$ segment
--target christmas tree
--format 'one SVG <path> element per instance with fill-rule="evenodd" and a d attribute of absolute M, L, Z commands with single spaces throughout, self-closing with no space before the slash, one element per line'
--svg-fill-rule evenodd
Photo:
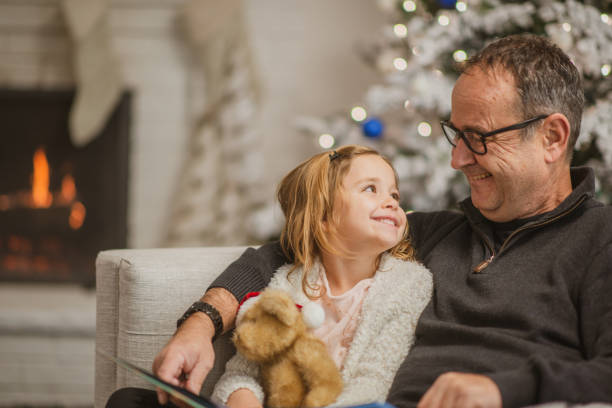
<path fill-rule="evenodd" d="M 430 210 L 453 208 L 461 200 L 469 195 L 469 188 L 462 174 L 450 167 L 451 147 L 442 134 L 439 121 L 449 118 L 452 87 L 459 74 L 456 66 L 494 39 L 512 34 L 527 32 L 548 37 L 568 54 L 583 75 L 586 102 L 580 137 L 577 143 L 572 165 L 590 165 L 596 172 L 598 198 L 608 204 L 612 202 L 612 54 L 612 1 L 515 1 L 477 0 L 463 1 L 441 0 L 378 0 L 381 10 L 388 15 L 389 24 L 369 43 L 361 47 L 362 58 L 382 75 L 380 83 L 365 90 L 362 104 L 323 118 L 301 118 L 297 125 L 311 137 L 315 137 L 323 150 L 346 144 L 371 145 L 391 159 L 399 174 L 402 205 L 405 209 Z M 254 225 L 270 225 L 270 210 L 258 213 L 259 220 Z"/>
<path fill-rule="evenodd" d="M 451 148 L 441 132 L 439 121 L 449 117 L 452 87 L 458 75 L 457 65 L 482 48 L 493 39 L 516 33 L 528 32 L 549 37 L 569 55 L 583 74 L 586 100 L 581 136 L 578 141 L 573 165 L 588 164 L 595 168 L 599 183 L 598 193 L 603 201 L 610 203 L 612 199 L 612 78 L 610 74 L 612 59 L 612 17 L 608 16 L 612 3 L 608 1 L 584 3 L 573 1 L 500 2 L 487 0 L 463 2 L 446 0 L 430 1 L 379 1 L 382 10 L 388 14 L 390 23 L 379 37 L 363 49 L 364 60 L 381 72 L 384 80 L 366 91 L 362 105 L 330 117 L 301 119 L 300 126 L 319 139 L 322 149 L 352 143 L 372 145 L 391 158 L 398 171 L 405 205 L 410 209 L 425 210 L 449 208 L 468 195 L 468 188 L 463 176 L 449 166 Z"/>

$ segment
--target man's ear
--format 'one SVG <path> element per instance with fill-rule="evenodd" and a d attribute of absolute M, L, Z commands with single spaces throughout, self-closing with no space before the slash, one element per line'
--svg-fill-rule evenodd
<path fill-rule="evenodd" d="M 541 129 L 543 136 L 542 142 L 544 146 L 545 158 L 546 163 L 551 163 L 556 162 L 559 160 L 565 160 L 567 153 L 568 143 L 570 136 L 570 123 L 566 116 L 560 113 L 554 113 L 544 119 Z"/>

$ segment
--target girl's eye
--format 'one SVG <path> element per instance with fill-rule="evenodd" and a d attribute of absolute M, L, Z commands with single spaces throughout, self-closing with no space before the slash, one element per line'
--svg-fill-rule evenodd
<path fill-rule="evenodd" d="M 367 191 L 375 193 L 376 191 L 376 187 L 374 185 L 370 185 L 368 186 L 363 190 L 366 191 Z"/>
<path fill-rule="evenodd" d="M 392 193 L 391 195 L 393 199 L 396 199 L 394 200 L 398 201 L 400 200 L 400 196 L 399 193 Z"/>

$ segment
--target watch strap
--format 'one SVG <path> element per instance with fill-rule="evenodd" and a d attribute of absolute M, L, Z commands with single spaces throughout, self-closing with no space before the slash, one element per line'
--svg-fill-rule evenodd
<path fill-rule="evenodd" d="M 222 334 L 223 330 L 223 322 L 220 314 L 218 310 L 212 305 L 208 303 L 200 301 L 196 301 L 198 302 L 193 303 L 177 321 L 177 329 L 193 314 L 197 312 L 201 312 L 206 314 L 211 320 L 213 324 L 215 331 L 212 341 L 216 340 L 216 338 Z"/>

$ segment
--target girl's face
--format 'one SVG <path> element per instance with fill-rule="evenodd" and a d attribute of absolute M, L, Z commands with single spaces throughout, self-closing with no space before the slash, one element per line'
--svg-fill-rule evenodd
<path fill-rule="evenodd" d="M 384 159 L 374 154 L 367 154 L 353 158 L 347 173 L 342 181 L 342 187 L 337 193 L 333 211 L 333 219 L 337 220 L 335 243 L 340 245 L 340 249 L 346 250 L 359 256 L 364 255 L 378 255 L 394 246 L 402 239 L 406 223 L 406 214 L 399 206 L 399 192 L 396 184 L 394 171 Z"/>

